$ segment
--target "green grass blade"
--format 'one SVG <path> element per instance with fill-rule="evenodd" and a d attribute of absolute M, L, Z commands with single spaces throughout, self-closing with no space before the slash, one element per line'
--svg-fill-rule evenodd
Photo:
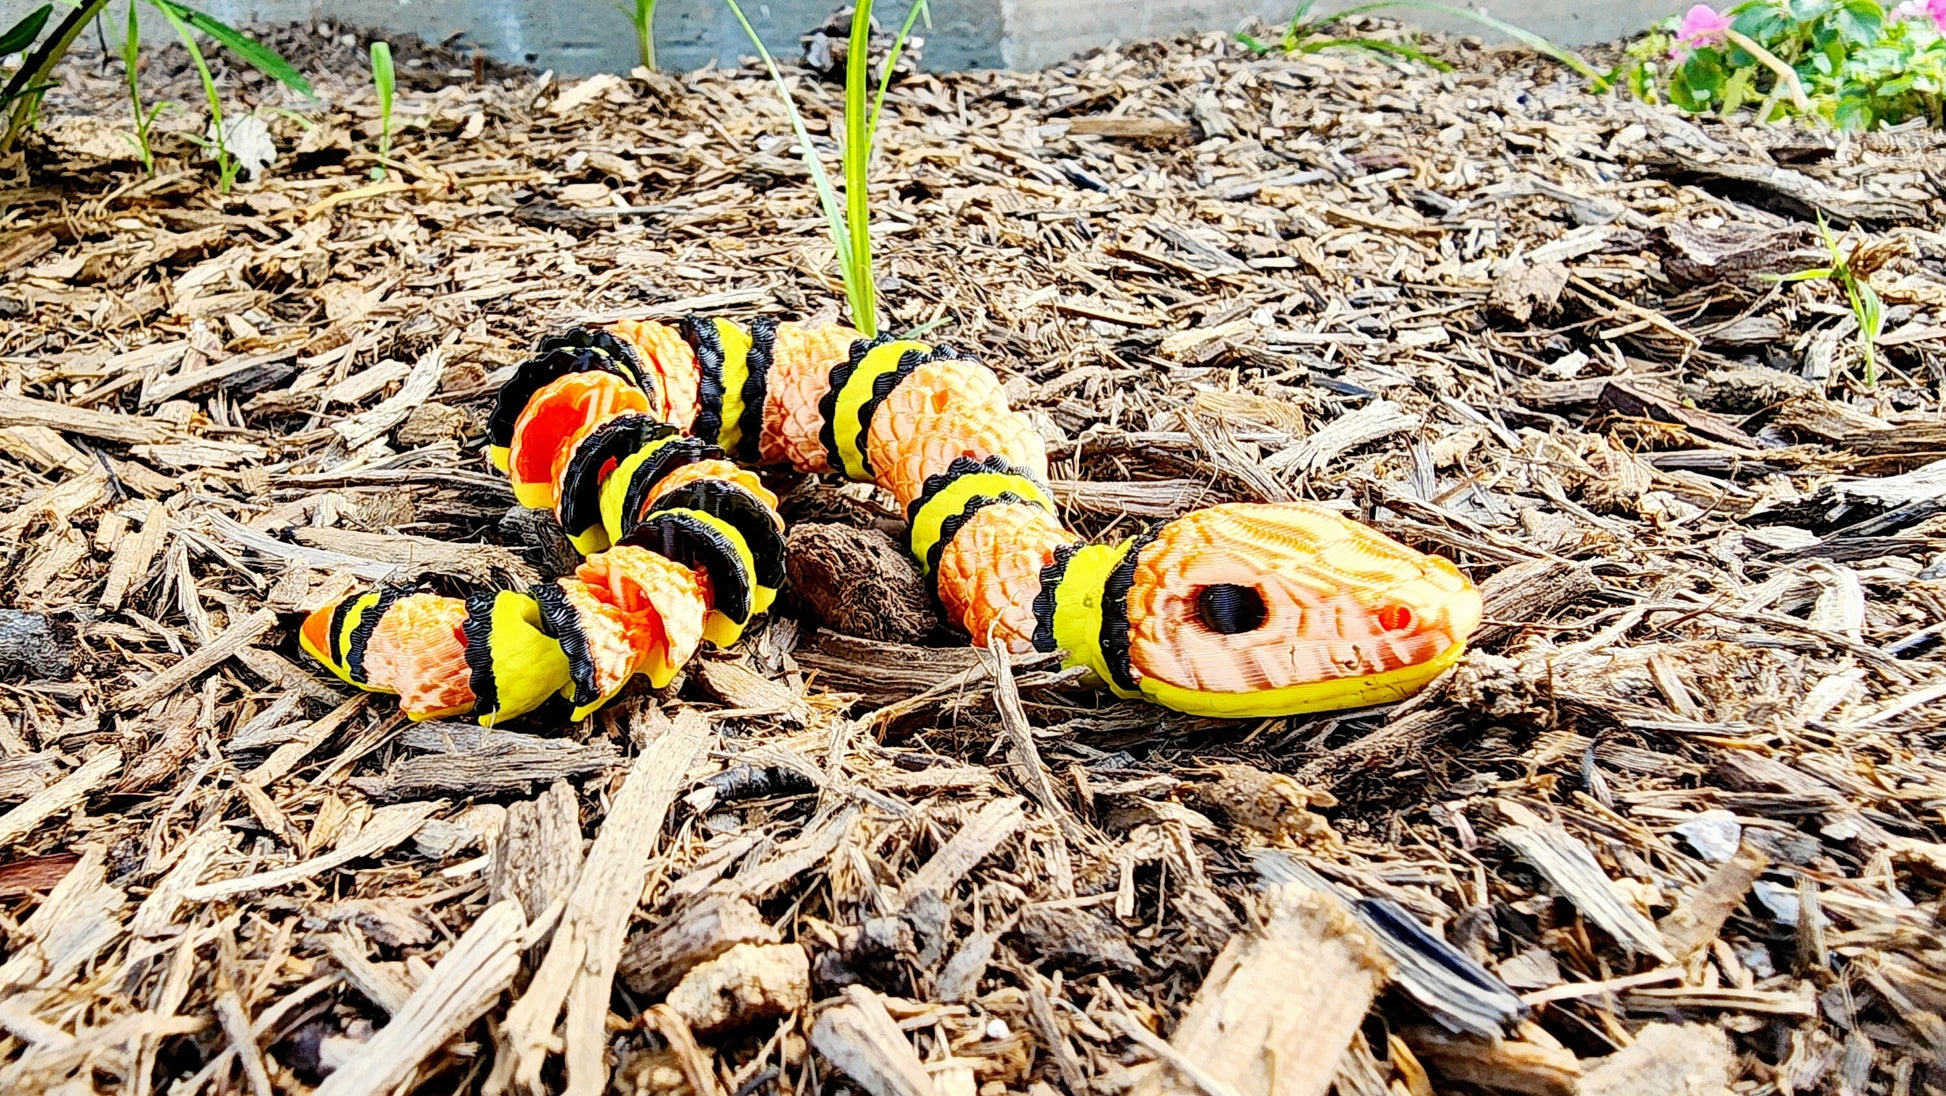
<path fill-rule="evenodd" d="M 851 276 L 846 279 L 853 318 L 867 338 L 877 336 L 876 288 L 871 275 L 870 217 L 868 183 L 873 132 L 869 125 L 866 97 L 870 89 L 869 66 L 871 0 L 856 0 L 848 45 L 845 93 L 843 166 L 845 183 L 846 220 L 850 241 Z"/>
<path fill-rule="evenodd" d="M 1354 48 L 1394 55 L 1425 64 L 1441 72 L 1453 72 L 1453 66 L 1411 45 L 1370 38 L 1333 38 L 1307 40 L 1298 45 L 1297 53 L 1314 53 L 1327 48 Z"/>
<path fill-rule="evenodd" d="M 930 25 L 929 0 L 914 0 L 909 9 L 881 71 L 869 123 L 869 129 L 875 140 L 883 104 L 894 69 L 904 49 L 911 32 L 918 19 L 924 15 Z"/>
<path fill-rule="evenodd" d="M 1282 42 L 1282 47 L 1287 53 L 1295 49 L 1301 38 L 1306 19 L 1315 4 L 1315 0 L 1300 0 L 1285 26 Z"/>
<path fill-rule="evenodd" d="M 158 8 L 176 31 L 192 60 L 205 91 L 211 117 L 212 144 L 218 161 L 220 191 L 227 194 L 235 172 L 227 147 L 219 92 L 212 72 L 189 24 L 177 14 L 165 0 L 151 0 L 152 5 Z"/>
<path fill-rule="evenodd" d="M 171 0 L 146 0 L 153 6 L 171 15 L 173 22 L 184 22 L 205 34 L 255 68 L 307 97 L 315 94 L 307 79 L 275 51 L 211 16 Z"/>
<path fill-rule="evenodd" d="M 1377 2 L 1354 6 L 1334 13 L 1325 22 L 1333 22 L 1356 15 L 1401 8 L 1427 11 L 1467 20 L 1501 33 L 1563 64 L 1600 87 L 1605 87 L 1604 77 L 1578 54 L 1557 45 L 1537 34 L 1488 14 L 1432 0 L 1379 0 Z"/>
<path fill-rule="evenodd" d="M 852 270 L 849 233 L 846 226 L 844 209 L 798 111 L 789 87 L 771 55 L 735 0 L 725 0 L 762 60 L 777 90 L 798 141 L 800 154 L 809 171 L 827 222 L 829 237 L 833 243 L 840 269 L 845 279 L 848 303 L 855 302 L 851 284 Z M 854 323 L 859 320 L 854 310 Z"/>
<path fill-rule="evenodd" d="M 32 11 L 0 35 L 0 56 L 23 52 L 37 39 L 52 13 L 53 7 L 49 4 Z"/>

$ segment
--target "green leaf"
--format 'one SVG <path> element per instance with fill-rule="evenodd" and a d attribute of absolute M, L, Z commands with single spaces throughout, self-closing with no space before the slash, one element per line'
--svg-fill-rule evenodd
<path fill-rule="evenodd" d="M 1762 280 L 1785 284 L 1831 278 L 1835 269 L 1828 267 L 1823 268 L 1812 268 L 1783 275 L 1765 274 L 1761 275 Z"/>
<path fill-rule="evenodd" d="M 1254 53 L 1261 55 L 1269 53 L 1271 47 L 1248 33 L 1238 32 L 1235 36 L 1238 42 Z"/>
<path fill-rule="evenodd" d="M 51 15 L 53 5 L 44 5 L 22 18 L 0 36 L 0 56 L 22 52 L 34 43 Z"/>
<path fill-rule="evenodd" d="M 1841 34 L 1857 45 L 1870 45 L 1878 41 L 1884 22 L 1884 11 L 1876 0 L 1848 0 L 1835 14 L 1835 23 Z"/>
<path fill-rule="evenodd" d="M 171 0 L 146 0 L 153 6 L 207 35 L 253 67 L 307 97 L 315 96 L 312 86 L 300 73 L 275 51 L 211 16 Z"/>
<path fill-rule="evenodd" d="M 1737 70 L 1724 82 L 1720 93 L 1721 99 L 1720 112 L 1726 116 L 1734 113 L 1746 102 L 1755 97 L 1750 93 L 1757 70 L 1753 67 L 1746 67 Z"/>

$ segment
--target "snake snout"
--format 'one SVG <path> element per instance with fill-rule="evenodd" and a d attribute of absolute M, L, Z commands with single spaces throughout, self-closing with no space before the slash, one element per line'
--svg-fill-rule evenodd
<path fill-rule="evenodd" d="M 1200 511 L 1161 527 L 1139 554 L 1128 602 L 1130 672 L 1146 692 L 1197 695 L 1203 711 L 1290 710 L 1322 706 L 1310 694 L 1312 686 L 1351 699 L 1350 682 L 1369 682 L 1383 694 L 1392 679 L 1448 663 L 1480 620 L 1479 592 L 1450 562 L 1411 549 L 1322 507 L 1299 504 L 1231 504 Z"/>

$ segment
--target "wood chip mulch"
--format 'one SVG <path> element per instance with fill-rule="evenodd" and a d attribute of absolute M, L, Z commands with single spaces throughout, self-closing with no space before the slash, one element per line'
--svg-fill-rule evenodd
<path fill-rule="evenodd" d="M 144 93 L 165 98 L 153 179 L 132 163 L 121 71 L 83 43 L 0 200 L 0 1092 L 1149 1093 L 1946 1093 L 1946 760 L 1946 417 L 1946 182 L 1938 134 L 1915 128 L 1848 139 L 1693 118 L 1589 91 L 1555 66 L 1457 38 L 1432 43 L 1453 74 L 1351 53 L 1255 58 L 1223 38 L 1138 43 L 1041 72 L 906 76 L 890 95 L 873 200 L 890 317 L 993 363 L 1048 436 L 1067 519 L 1105 537 L 1221 499 L 1322 499 L 1465 567 L 1487 590 L 1489 624 L 1459 670 L 1396 709 L 1231 725 L 1105 700 L 1044 660 L 1000 661 L 939 636 L 924 599 L 837 597 L 849 552 L 896 522 L 869 493 L 780 480 L 799 524 L 795 607 L 660 695 L 640 691 L 578 728 L 554 712 L 504 728 L 404 723 L 384 699 L 351 695 L 296 653 L 296 614 L 361 583 L 535 582 L 565 563 L 549 518 L 518 512 L 479 447 L 491 391 L 537 336 L 567 322 L 694 313 L 837 315 L 833 256 L 781 107 L 758 69 L 559 81 L 402 43 L 396 163 L 380 167 L 361 38 L 339 27 L 266 32 L 318 80 L 319 102 L 220 66 L 231 114 L 255 111 L 276 158 L 224 197 L 196 146 L 202 96 L 179 49 L 150 55 Z M 1870 388 L 1853 311 L 1835 282 L 1776 278 L 1830 263 L 1818 217 L 1885 303 Z M 793 77 L 827 152 L 837 88 Z"/>

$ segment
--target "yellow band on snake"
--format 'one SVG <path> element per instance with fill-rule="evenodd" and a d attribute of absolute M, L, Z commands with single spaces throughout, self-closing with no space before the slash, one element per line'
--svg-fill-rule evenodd
<path fill-rule="evenodd" d="M 922 501 L 911 518 L 909 547 L 922 572 L 928 572 L 933 548 L 942 536 L 945 521 L 962 513 L 973 497 L 983 495 L 995 499 L 1008 492 L 1051 513 L 1056 512 L 1052 497 L 1031 477 L 1013 472 L 973 472 L 956 477 L 947 485 Z"/>
<path fill-rule="evenodd" d="M 1109 576 L 1121 562 L 1133 545 L 1133 540 L 1116 545 L 1088 545 L 1077 549 L 1070 555 L 1054 596 L 1053 635 L 1056 646 L 1068 652 L 1067 667 L 1082 666 L 1119 695 L 1127 697 L 1140 696 L 1116 686 L 1100 644 L 1105 585 Z"/>
<path fill-rule="evenodd" d="M 878 345 L 866 352 L 837 395 L 832 416 L 832 433 L 845 476 L 852 481 L 871 482 L 873 477 L 867 458 L 860 445 L 867 424 L 860 421 L 863 409 L 872 396 L 875 383 L 884 375 L 896 371 L 906 352 L 929 353 L 931 349 L 927 344 L 909 341 L 890 341 Z"/>
<path fill-rule="evenodd" d="M 1193 715 L 1224 718 L 1268 717 L 1369 707 L 1404 701 L 1462 658 L 1466 645 L 1459 642 L 1427 662 L 1375 674 L 1333 679 L 1242 693 L 1203 692 L 1172 685 L 1151 677 L 1141 679 L 1139 694 L 1167 707 Z"/>
<path fill-rule="evenodd" d="M 720 375 L 722 390 L 717 438 L 711 440 L 730 453 L 737 452 L 743 439 L 744 391 L 749 375 L 748 357 L 752 344 L 752 337 L 738 324 L 720 318 L 714 320 L 723 357 Z"/>

